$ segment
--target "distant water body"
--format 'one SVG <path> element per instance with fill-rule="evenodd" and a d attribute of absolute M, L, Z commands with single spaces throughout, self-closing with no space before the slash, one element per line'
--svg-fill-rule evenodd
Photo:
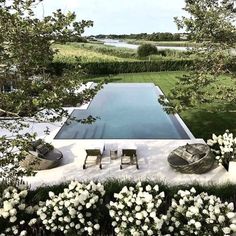
<path fill-rule="evenodd" d="M 126 42 L 118 40 L 110 39 L 103 39 L 99 41 L 105 42 L 104 43 L 104 45 L 108 45 L 110 46 L 126 48 L 132 49 L 136 49 L 141 45 L 135 44 L 130 44 Z M 188 48 L 186 47 L 182 47 L 166 46 L 157 46 L 158 49 L 168 49 L 172 50 L 187 51 Z"/>

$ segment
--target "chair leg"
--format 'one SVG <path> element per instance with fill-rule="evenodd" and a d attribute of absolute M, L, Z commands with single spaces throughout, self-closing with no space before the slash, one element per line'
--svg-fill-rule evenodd
<path fill-rule="evenodd" d="M 122 160 L 123 156 L 121 156 L 121 160 L 120 169 L 122 169 Z"/>
<path fill-rule="evenodd" d="M 102 163 L 101 165 L 102 157 L 101 155 L 98 156 L 99 168 L 102 169 Z"/>
<path fill-rule="evenodd" d="M 83 168 L 84 169 L 86 169 L 86 164 L 88 156 L 87 154 L 86 157 L 84 161 Z"/>
<path fill-rule="evenodd" d="M 136 168 L 139 169 L 138 160 L 137 156 L 135 156 L 136 162 Z"/>

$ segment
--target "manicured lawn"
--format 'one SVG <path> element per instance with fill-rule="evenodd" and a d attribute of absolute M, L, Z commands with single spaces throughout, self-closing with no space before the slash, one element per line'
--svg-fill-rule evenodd
<path fill-rule="evenodd" d="M 200 107 L 196 107 L 196 108 L 185 111 L 180 114 L 183 119 L 194 135 L 194 137 L 207 139 L 210 138 L 212 133 L 220 134 L 223 133 L 226 129 L 230 129 L 236 135 L 236 128 L 235 124 L 236 118 L 236 108 L 229 107 L 229 111 L 225 112 L 221 111 L 225 108 L 223 104 L 205 104 Z M 166 95 L 173 88 L 178 79 L 176 77 L 180 76 L 185 72 L 156 72 L 154 73 L 148 73 L 126 74 L 121 74 L 113 76 L 100 77 L 88 78 L 85 80 L 92 81 L 99 81 L 105 79 L 109 82 L 128 83 L 147 83 L 151 82 L 160 87 Z M 222 84 L 228 85 L 233 84 L 231 80 L 225 76 L 220 80 Z M 213 106 L 219 109 L 215 112 L 211 111 Z"/>

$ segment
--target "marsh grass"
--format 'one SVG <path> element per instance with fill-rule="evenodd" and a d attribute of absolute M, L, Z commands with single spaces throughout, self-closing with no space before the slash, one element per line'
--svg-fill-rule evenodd
<path fill-rule="evenodd" d="M 58 50 L 58 52 L 55 56 L 53 61 L 67 62 L 71 63 L 79 61 L 83 63 L 90 62 L 104 62 L 125 61 L 132 61 L 137 59 L 131 57 L 133 56 L 131 55 L 135 56 L 135 54 L 130 55 L 131 58 L 128 57 L 128 53 L 126 52 L 127 55 L 122 54 L 122 50 L 118 50 L 120 51 L 114 49 L 110 50 L 99 45 L 99 44 L 95 46 L 93 44 L 77 43 L 70 43 L 66 44 L 55 44 L 53 47 Z"/>

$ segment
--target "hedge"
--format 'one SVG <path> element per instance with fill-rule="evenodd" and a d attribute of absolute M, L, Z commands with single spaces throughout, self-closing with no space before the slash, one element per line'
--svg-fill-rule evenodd
<path fill-rule="evenodd" d="M 173 71 L 184 70 L 192 65 L 192 61 L 188 60 L 163 60 L 161 61 L 147 61 L 115 62 L 107 62 L 87 63 L 83 64 L 83 66 L 89 75 L 90 74 L 110 74 L 129 73 L 149 72 L 168 71 Z"/>
<path fill-rule="evenodd" d="M 107 75 L 111 74 L 130 73 L 150 72 L 169 71 L 179 71 L 190 70 L 195 60 L 180 60 L 168 59 L 170 60 L 146 61 L 148 60 L 139 61 L 135 61 L 113 62 L 96 62 L 78 63 L 54 62 L 48 66 L 48 72 L 54 75 L 60 76 L 66 70 L 77 70 L 77 68 L 84 69 L 88 75 Z M 230 63 L 225 67 L 234 72 L 236 71 L 236 63 Z"/>
<path fill-rule="evenodd" d="M 191 60 L 168 60 L 152 61 L 148 61 L 135 61 L 113 62 L 95 62 L 81 63 L 82 68 L 85 69 L 86 73 L 90 75 L 105 75 L 109 74 L 130 73 L 148 72 L 169 71 L 180 71 L 188 69 L 192 65 L 193 61 Z M 49 65 L 48 71 L 52 73 L 57 75 L 61 75 L 65 69 L 72 69 L 72 70 L 76 68 L 77 64 L 60 62 L 55 62 Z"/>

